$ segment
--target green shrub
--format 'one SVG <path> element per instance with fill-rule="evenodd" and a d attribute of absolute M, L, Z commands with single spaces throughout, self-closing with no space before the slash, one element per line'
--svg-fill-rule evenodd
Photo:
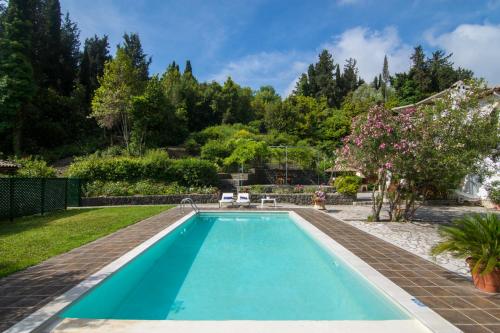
<path fill-rule="evenodd" d="M 224 159 L 230 155 L 232 150 L 230 146 L 223 141 L 217 140 L 209 140 L 206 144 L 202 146 L 201 151 L 201 158 L 211 161 L 221 166 L 223 163 Z"/>
<path fill-rule="evenodd" d="M 216 166 L 212 162 L 205 160 L 193 158 L 174 160 L 172 165 L 174 178 L 177 182 L 184 186 L 214 186 L 218 184 L 217 170 Z"/>
<path fill-rule="evenodd" d="M 145 195 L 159 195 L 182 194 L 211 194 L 215 193 L 219 190 L 214 187 L 188 187 L 182 186 L 175 182 L 170 184 L 168 184 L 161 182 L 154 182 L 146 180 L 136 182 L 116 181 L 95 181 L 87 183 L 84 188 L 84 196 L 88 197 L 105 196 L 122 196 Z"/>
<path fill-rule="evenodd" d="M 160 150 L 149 150 L 141 160 L 142 166 L 142 171 L 141 173 L 143 178 L 160 180 L 165 181 L 175 181 L 172 169 L 173 160 L 169 158 L 168 153 L 164 151 Z"/>
<path fill-rule="evenodd" d="M 500 205 L 500 181 L 495 181 L 491 183 L 491 184 L 488 188 L 488 196 L 490 200 L 494 203 L 498 205 Z"/>
<path fill-rule="evenodd" d="M 344 194 L 347 195 L 356 195 L 361 184 L 361 178 L 357 176 L 341 176 L 337 178 L 336 177 L 334 184 L 338 193 Z"/>
<path fill-rule="evenodd" d="M 17 172 L 18 177 L 56 177 L 56 169 L 47 165 L 46 161 L 35 157 L 29 157 L 27 158 L 17 159 L 16 162 L 22 166 Z"/>
<path fill-rule="evenodd" d="M 113 181 L 132 180 L 139 179 L 143 174 L 143 164 L 140 159 L 132 157 L 99 157 L 96 155 L 89 155 L 91 156 L 76 159 L 74 163 L 70 165 L 67 173 L 69 177 L 81 178 L 91 180 Z"/>

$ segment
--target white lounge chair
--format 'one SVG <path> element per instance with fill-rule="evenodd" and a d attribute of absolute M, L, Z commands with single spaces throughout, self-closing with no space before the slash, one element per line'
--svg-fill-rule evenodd
<path fill-rule="evenodd" d="M 234 202 L 233 195 L 234 197 L 233 193 L 223 193 L 221 199 L 220 201 L 219 199 L 219 208 L 221 208 L 222 204 L 225 203 L 231 203 L 232 206 Z"/>
<path fill-rule="evenodd" d="M 248 193 L 238 193 L 238 197 L 237 198 L 236 203 L 241 205 L 246 204 L 247 204 L 249 207 L 251 202 L 250 199 L 250 194 Z"/>

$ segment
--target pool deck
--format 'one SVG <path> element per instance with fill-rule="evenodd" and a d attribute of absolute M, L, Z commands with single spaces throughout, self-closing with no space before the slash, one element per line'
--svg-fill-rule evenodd
<path fill-rule="evenodd" d="M 388 278 L 453 324 L 465 332 L 500 332 L 500 295 L 491 295 L 476 290 L 468 279 L 421 258 L 398 247 L 340 221 L 324 213 L 308 208 L 287 208 L 282 210 L 295 212 Z M 0 331 L 5 330 L 49 303 L 56 297 L 61 295 L 107 265 L 174 223 L 183 216 L 178 209 L 172 209 L 123 229 L 105 237 L 0 280 Z"/>

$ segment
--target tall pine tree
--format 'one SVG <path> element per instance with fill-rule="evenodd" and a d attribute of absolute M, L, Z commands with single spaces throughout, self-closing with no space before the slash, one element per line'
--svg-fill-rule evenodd
<path fill-rule="evenodd" d="M 326 97 L 329 105 L 332 106 L 339 104 L 336 98 L 335 93 L 335 83 L 334 74 L 335 66 L 332 55 L 327 50 L 323 50 L 319 55 L 319 59 L 315 66 L 315 81 L 317 89 L 315 92 L 315 96 L 317 98 Z"/>
<path fill-rule="evenodd" d="M 106 61 L 110 60 L 108 37 L 105 35 L 101 38 L 96 35 L 94 37 L 86 39 L 84 45 L 84 49 L 81 60 L 79 75 L 79 83 L 84 86 L 86 99 L 89 103 L 95 91 L 99 86 L 98 78 L 102 76 L 104 72 L 104 68 Z"/>
<path fill-rule="evenodd" d="M 12 138 L 12 151 L 16 154 L 20 154 L 22 150 L 23 126 L 24 119 L 30 102 L 35 93 L 36 87 L 33 77 L 33 70 L 30 61 L 32 33 L 32 25 L 30 21 L 30 1 L 20 0 L 10 0 L 5 18 L 3 24 L 4 31 L 0 43 L 0 132 Z"/>
<path fill-rule="evenodd" d="M 141 81 L 145 82 L 149 79 L 149 67 L 152 61 L 151 57 L 149 57 L 144 53 L 140 39 L 139 35 L 136 33 L 130 33 L 132 34 L 125 33 L 123 37 L 124 40 L 123 45 L 119 45 L 118 48 L 122 47 L 127 55 L 132 59 L 132 63 L 134 67 L 138 69 Z"/>

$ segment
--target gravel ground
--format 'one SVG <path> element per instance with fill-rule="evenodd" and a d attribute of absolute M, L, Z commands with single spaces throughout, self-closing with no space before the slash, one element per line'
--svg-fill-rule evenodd
<path fill-rule="evenodd" d="M 463 259 L 456 259 L 447 254 L 440 255 L 436 257 L 430 256 L 430 250 L 441 238 L 438 233 L 438 228 L 440 224 L 447 223 L 455 218 L 462 216 L 467 213 L 476 212 L 487 212 L 487 210 L 481 207 L 456 207 L 444 206 L 422 207 L 417 211 L 416 222 L 408 223 L 374 222 L 366 222 L 367 216 L 371 214 L 371 206 L 328 206 L 328 213 L 334 217 L 338 218 L 353 226 L 413 253 L 425 259 L 429 260 L 450 270 L 465 276 L 469 277 L 469 270 Z M 384 219 L 389 219 L 385 212 L 380 216 Z"/>

